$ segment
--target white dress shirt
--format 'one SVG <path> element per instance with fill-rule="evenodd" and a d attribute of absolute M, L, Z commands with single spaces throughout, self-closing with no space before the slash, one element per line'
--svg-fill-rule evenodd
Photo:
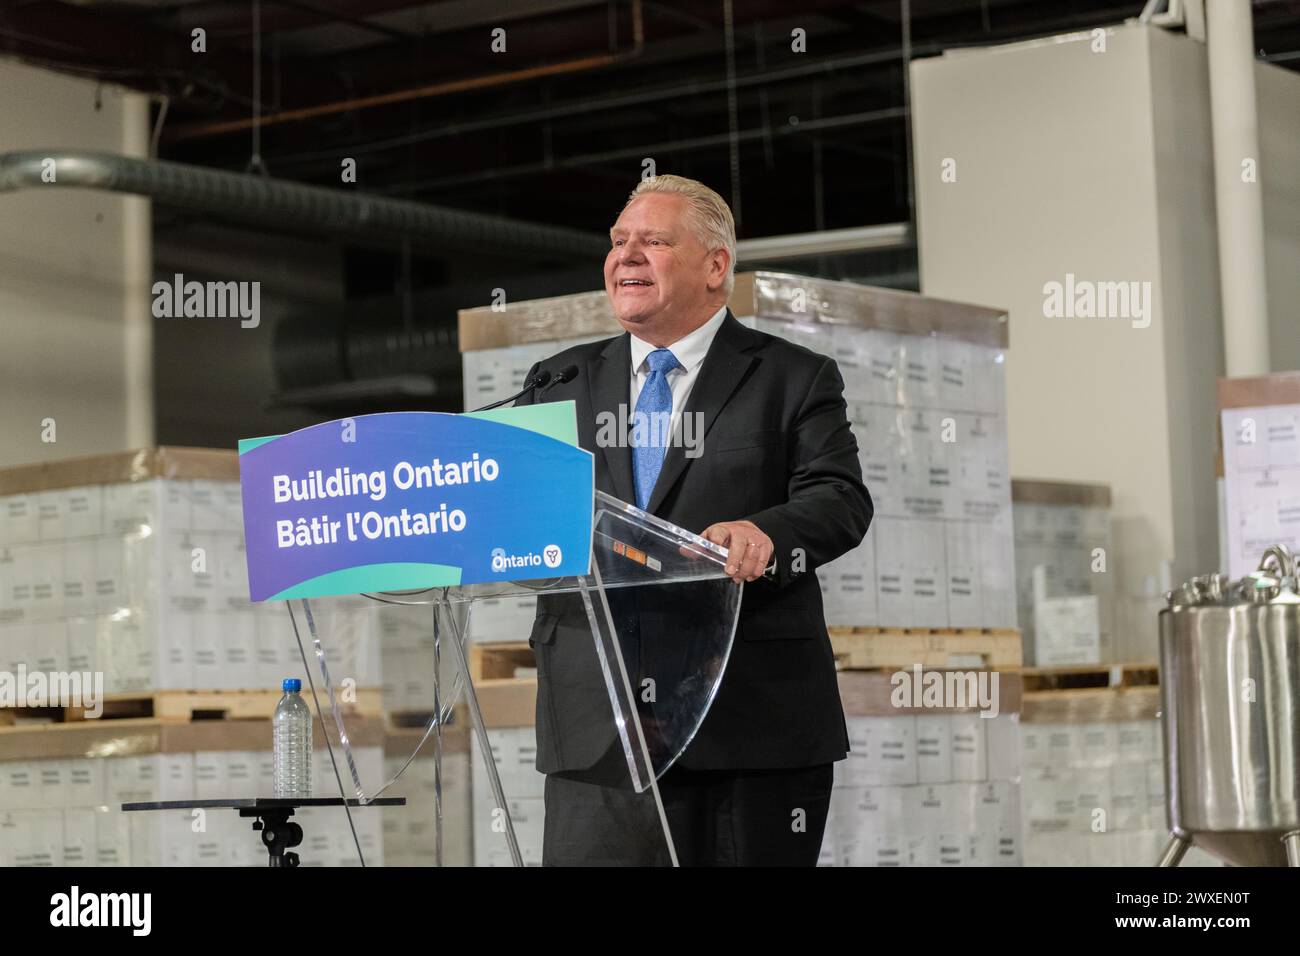
<path fill-rule="evenodd" d="M 726 316 L 725 304 L 706 323 L 667 347 L 672 353 L 681 367 L 667 373 L 672 399 L 672 414 L 669 435 L 676 434 L 681 414 L 714 338 Z M 629 418 L 634 411 L 641 391 L 649 375 L 646 357 L 658 347 L 631 334 L 631 368 Z"/>

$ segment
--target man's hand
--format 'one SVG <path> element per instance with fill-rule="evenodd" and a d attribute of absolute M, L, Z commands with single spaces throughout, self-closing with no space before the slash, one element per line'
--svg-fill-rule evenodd
<path fill-rule="evenodd" d="M 737 584 L 758 579 L 770 563 L 774 549 L 773 541 L 751 521 L 717 522 L 703 531 L 702 536 L 711 542 L 728 548 L 728 556 L 726 564 L 726 572 Z"/>

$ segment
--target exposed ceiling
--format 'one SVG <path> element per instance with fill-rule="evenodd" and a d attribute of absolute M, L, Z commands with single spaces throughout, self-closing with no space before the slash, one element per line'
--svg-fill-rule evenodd
<path fill-rule="evenodd" d="M 122 83 L 153 95 L 159 158 L 235 172 L 261 169 L 278 179 L 338 188 L 344 160 L 355 160 L 357 190 L 603 234 L 650 159 L 658 170 L 704 179 L 732 202 L 742 239 L 910 221 L 905 62 L 961 45 L 984 45 L 1120 23 L 1142 12 L 1140 0 L 268 0 L 0 0 L 0 52 L 49 68 Z M 227 336 L 165 321 L 154 324 L 158 440 L 225 447 L 242 434 L 285 432 L 317 418 L 396 408 L 460 408 L 459 360 L 454 347 L 456 309 L 485 303 L 494 288 L 507 285 L 514 300 L 598 288 L 600 263 L 567 259 L 551 246 L 519 252 L 410 241 L 404 246 L 337 239 L 288 220 L 275 235 L 162 201 L 153 203 L 155 268 L 262 276 L 266 308 L 277 316 L 262 336 Z M 916 251 L 908 246 L 800 260 L 797 271 L 916 289 Z M 1300 69 L 1300 0 L 1254 0 L 1256 43 L 1262 54 L 1283 66 Z M 324 303 L 301 292 L 325 284 L 338 289 L 342 299 Z"/>
<path fill-rule="evenodd" d="M 736 205 L 742 238 L 908 220 L 903 75 L 905 9 L 912 56 L 1123 21 L 1141 12 L 1142 0 L 723 0 L 259 0 L 16 0 L 0 5 L 0 50 L 52 67 L 114 80 L 167 98 L 158 154 L 163 158 L 233 170 L 248 169 L 253 152 L 254 49 L 261 50 L 260 154 L 263 167 L 278 178 L 337 185 L 343 158 L 356 159 L 358 187 L 368 191 L 603 232 L 648 158 L 662 171 L 676 171 L 709 181 Z M 1300 68 L 1300 0 L 1255 0 L 1258 49 L 1284 66 Z M 806 32 L 806 53 L 792 52 L 792 30 Z M 192 51 L 194 30 L 205 31 L 206 53 Z M 493 49 L 494 30 L 504 30 L 504 51 Z M 728 81 L 729 45 L 735 82 Z"/>

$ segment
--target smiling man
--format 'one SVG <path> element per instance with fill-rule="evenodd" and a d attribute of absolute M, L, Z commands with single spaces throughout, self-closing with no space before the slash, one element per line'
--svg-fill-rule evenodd
<path fill-rule="evenodd" d="M 728 573 L 744 588 L 737 632 L 720 688 L 696 736 L 658 784 L 680 862 L 697 865 L 815 865 L 831 796 L 832 763 L 845 757 L 849 745 L 815 569 L 859 545 L 874 513 L 847 418 L 842 381 L 834 360 L 740 324 L 725 305 L 733 288 L 736 242 L 732 214 L 718 193 L 693 180 L 666 174 L 640 183 L 612 228 L 604 272 L 606 293 L 624 334 L 562 352 L 529 371 L 579 368 L 578 377 L 549 389 L 545 399 L 576 401 L 581 445 L 595 453 L 596 487 L 726 547 Z M 576 601 L 542 597 L 531 639 L 538 661 L 537 768 L 546 774 L 544 864 L 655 864 L 665 862 L 664 846 L 643 800 L 627 793 L 626 769 L 585 617 Z M 696 416 L 703 444 L 689 457 L 674 441 L 684 415 Z M 616 441 L 597 441 L 597 420 L 619 413 L 636 426 Z"/>

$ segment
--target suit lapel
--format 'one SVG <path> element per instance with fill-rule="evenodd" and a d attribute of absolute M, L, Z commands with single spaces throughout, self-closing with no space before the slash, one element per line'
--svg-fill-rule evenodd
<path fill-rule="evenodd" d="M 698 377 L 688 397 L 682 419 L 684 424 L 685 415 L 699 413 L 702 417 L 702 428 L 696 437 L 701 440 L 707 435 L 719 413 L 729 400 L 755 360 L 750 351 L 754 346 L 754 338 L 749 329 L 739 323 L 728 309 L 726 317 L 719 328 L 702 364 Z M 666 451 L 663 466 L 649 500 L 647 511 L 655 513 L 674 484 L 682 475 L 690 462 L 680 442 L 674 442 Z M 628 363 L 630 359 L 630 345 L 627 350 Z"/>
<path fill-rule="evenodd" d="M 630 337 L 626 332 L 610 342 L 595 359 L 588 364 L 587 376 L 593 413 L 596 420 L 604 413 L 612 415 L 617 423 L 619 407 L 627 405 L 630 395 Z M 614 495 L 624 501 L 635 503 L 631 450 L 626 435 L 616 435 L 613 443 L 607 442 L 594 453 L 604 455 L 611 476 Z M 603 432 L 599 425 L 596 432 L 598 436 Z"/>

